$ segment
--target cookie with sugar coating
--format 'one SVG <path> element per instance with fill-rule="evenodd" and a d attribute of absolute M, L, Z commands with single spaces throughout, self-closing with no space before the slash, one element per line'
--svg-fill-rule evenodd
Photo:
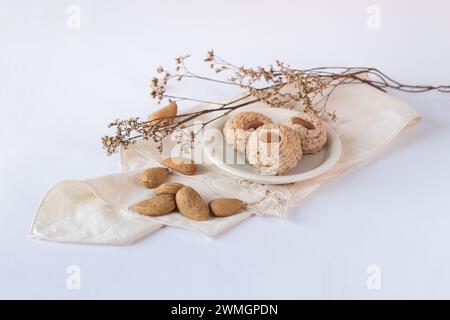
<path fill-rule="evenodd" d="M 226 142 L 234 147 L 237 151 L 241 152 L 245 152 L 248 139 L 251 133 L 255 131 L 258 128 L 266 124 L 272 123 L 271 119 L 263 114 L 255 112 L 240 112 L 228 119 L 224 127 L 223 131 L 225 138 Z"/>
<path fill-rule="evenodd" d="M 297 131 L 300 135 L 302 142 L 302 148 L 303 154 L 313 154 L 318 152 L 322 150 L 327 141 L 327 135 L 326 128 L 323 122 L 314 113 L 310 112 L 304 112 L 297 115 L 291 118 L 287 124 L 288 126 Z"/>
<path fill-rule="evenodd" d="M 296 167 L 298 162 L 302 156 L 301 139 L 299 133 L 288 126 L 279 124 L 267 124 L 260 127 L 250 134 L 248 141 L 246 153 L 249 163 L 258 169 L 259 173 L 263 175 L 281 175 Z"/>

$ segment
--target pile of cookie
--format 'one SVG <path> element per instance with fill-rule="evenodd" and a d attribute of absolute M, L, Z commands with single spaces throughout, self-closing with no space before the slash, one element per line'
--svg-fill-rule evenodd
<path fill-rule="evenodd" d="M 240 112 L 231 117 L 227 121 L 223 130 L 226 142 L 234 147 L 236 151 L 245 153 L 248 161 L 252 165 L 257 169 L 261 175 L 281 175 L 296 167 L 299 160 L 306 154 L 313 154 L 321 151 L 327 142 L 327 134 L 325 126 L 321 120 L 313 112 L 302 112 L 289 119 L 286 123 L 280 124 L 273 123 L 272 119 L 261 113 L 255 112 Z"/>

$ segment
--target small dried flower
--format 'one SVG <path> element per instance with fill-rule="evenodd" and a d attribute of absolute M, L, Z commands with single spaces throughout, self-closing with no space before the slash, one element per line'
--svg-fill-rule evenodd
<path fill-rule="evenodd" d="M 327 101 L 336 88 L 343 84 L 368 84 L 380 90 L 390 88 L 406 92 L 422 92 L 436 90 L 442 92 L 450 93 L 450 86 L 417 86 L 405 85 L 393 80 L 380 71 L 374 68 L 320 68 L 304 70 L 295 69 L 279 59 L 267 67 L 251 68 L 232 64 L 217 56 L 214 51 L 209 50 L 204 60 L 215 74 L 225 74 L 227 80 L 222 80 L 195 74 L 188 69 L 185 62 L 189 55 L 180 56 L 175 59 L 175 70 L 174 74 L 160 66 L 156 71 L 158 76 L 151 79 L 151 95 L 159 103 L 164 99 L 188 100 L 206 102 L 199 99 L 171 96 L 166 93 L 168 84 L 172 80 L 181 81 L 185 78 L 193 78 L 218 83 L 235 85 L 247 91 L 246 100 L 242 98 L 226 103 L 218 103 L 210 102 L 216 107 L 205 108 L 195 112 L 179 115 L 171 122 L 161 120 L 149 122 L 134 118 L 123 120 L 117 119 L 107 125 L 115 130 L 115 136 L 102 136 L 102 143 L 104 148 L 109 155 L 115 152 L 120 147 L 127 148 L 139 138 L 154 141 L 160 153 L 163 149 L 163 139 L 172 134 L 183 149 L 188 150 L 192 149 L 196 135 L 208 124 L 232 111 L 255 102 L 261 101 L 273 107 L 300 108 L 308 112 L 313 112 L 319 116 L 326 116 L 335 122 L 337 118 L 336 111 L 331 112 L 327 111 Z M 221 112 L 218 116 L 194 126 L 191 122 L 205 114 Z M 375 80 L 367 79 L 366 74 L 373 75 Z M 289 92 L 283 89 L 287 86 L 292 88 Z"/>
<path fill-rule="evenodd" d="M 207 53 L 207 55 L 205 59 L 203 60 L 206 62 L 210 62 L 214 60 L 215 56 L 214 57 L 214 52 L 213 50 L 209 50 Z"/>

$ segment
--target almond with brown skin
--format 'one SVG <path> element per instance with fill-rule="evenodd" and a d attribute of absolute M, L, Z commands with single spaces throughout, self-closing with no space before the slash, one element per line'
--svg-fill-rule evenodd
<path fill-rule="evenodd" d="M 163 164 L 172 169 L 183 174 L 187 175 L 191 175 L 195 174 L 198 168 L 198 165 L 196 164 L 191 160 L 187 158 L 179 157 L 171 157 L 173 158 L 168 158 L 163 160 Z"/>
<path fill-rule="evenodd" d="M 293 124 L 297 124 L 302 126 L 306 128 L 307 129 L 311 130 L 315 129 L 315 126 L 310 122 L 299 117 L 293 117 L 291 120 Z"/>
<path fill-rule="evenodd" d="M 203 221 L 208 220 L 209 214 L 208 207 L 199 194 L 192 188 L 188 186 L 183 186 L 176 194 L 175 198 L 178 209 L 182 215 L 190 219 L 199 221 Z"/>
<path fill-rule="evenodd" d="M 238 214 L 245 205 L 246 204 L 242 201 L 238 199 L 234 198 L 223 198 L 219 199 L 216 199 L 209 202 L 209 208 L 213 215 L 219 217 L 225 217 L 233 215 Z"/>
<path fill-rule="evenodd" d="M 153 124 L 161 122 L 167 123 L 171 123 L 176 115 L 177 115 L 177 105 L 175 102 L 171 102 L 166 106 L 154 112 L 149 115 L 148 120 L 149 121 Z"/>
<path fill-rule="evenodd" d="M 166 194 L 170 194 L 175 195 L 184 185 L 180 183 L 164 183 L 160 185 L 154 190 L 154 191 L 156 195 Z"/>
<path fill-rule="evenodd" d="M 144 170 L 139 176 L 140 180 L 146 187 L 151 188 L 155 187 L 159 185 L 168 177 L 170 172 L 167 168 L 161 167 L 154 167 L 156 168 L 152 168 Z"/>
<path fill-rule="evenodd" d="M 171 194 L 162 194 L 151 199 L 143 201 L 133 206 L 133 209 L 140 214 L 148 216 L 159 216 L 167 214 L 175 210 L 176 208 L 175 196 Z"/>

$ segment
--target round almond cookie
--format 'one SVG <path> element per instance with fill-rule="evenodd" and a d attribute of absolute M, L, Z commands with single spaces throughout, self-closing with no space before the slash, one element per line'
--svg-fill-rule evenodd
<path fill-rule="evenodd" d="M 250 134 L 248 141 L 246 153 L 249 163 L 256 167 L 261 175 L 280 175 L 287 172 L 296 166 L 302 155 L 301 140 L 299 133 L 288 126 L 279 124 L 267 124 L 258 128 Z"/>
<path fill-rule="evenodd" d="M 294 117 L 291 118 L 288 123 L 288 126 L 297 131 L 300 135 L 302 144 L 302 148 L 303 154 L 313 154 L 318 152 L 322 150 L 327 141 L 327 134 L 325 126 L 321 120 L 314 113 L 310 112 L 306 112 L 304 113 L 300 113 Z"/>
<path fill-rule="evenodd" d="M 226 142 L 231 145 L 240 152 L 245 152 L 248 138 L 252 132 L 265 124 L 273 123 L 271 119 L 263 114 L 255 112 L 241 112 L 234 115 L 234 116 L 227 120 L 223 130 Z"/>

